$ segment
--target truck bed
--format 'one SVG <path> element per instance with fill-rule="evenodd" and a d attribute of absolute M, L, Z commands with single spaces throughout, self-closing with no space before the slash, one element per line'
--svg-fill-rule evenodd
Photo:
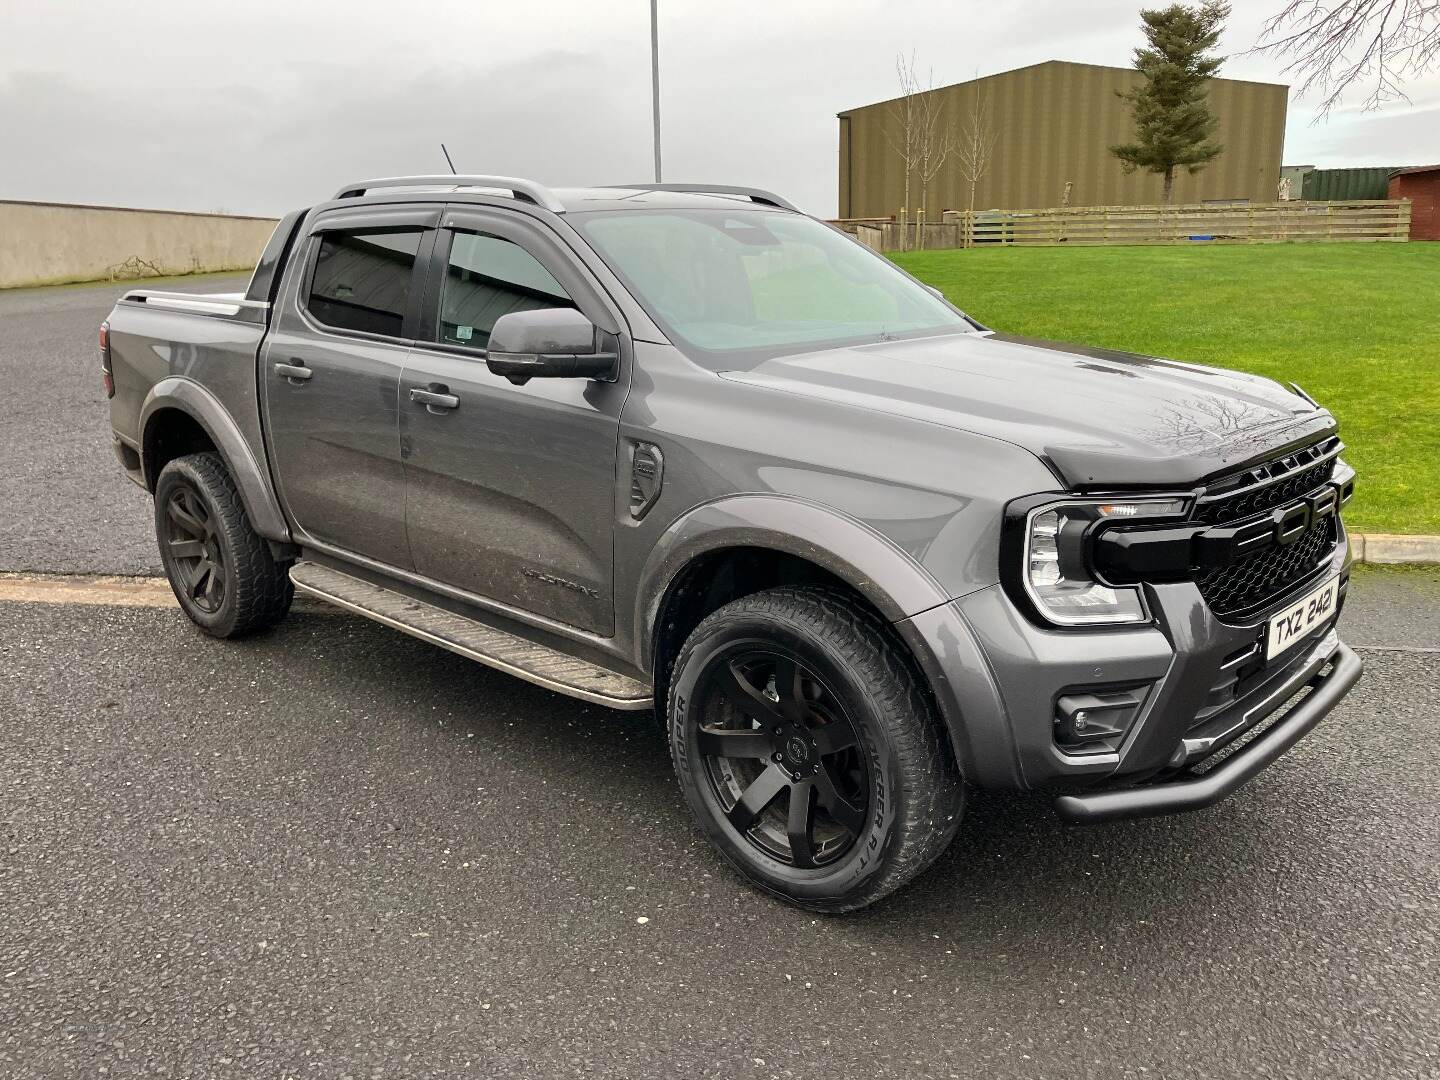
<path fill-rule="evenodd" d="M 257 364 L 259 350 L 268 327 L 270 304 L 235 293 L 195 294 L 139 289 L 126 292 L 109 316 L 111 361 L 116 393 L 111 401 L 111 422 L 116 436 L 136 451 L 142 451 L 143 430 L 157 386 L 168 379 L 192 381 L 218 400 L 235 422 L 257 461 L 265 461 L 258 397 Z"/>

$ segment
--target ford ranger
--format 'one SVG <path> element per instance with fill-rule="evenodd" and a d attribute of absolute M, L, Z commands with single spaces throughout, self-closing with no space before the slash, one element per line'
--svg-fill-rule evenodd
<path fill-rule="evenodd" d="M 972 788 L 1046 792 L 1069 822 L 1097 822 L 1205 808 L 1235 792 L 1312 730 L 1360 678 L 1361 661 L 1336 635 L 1350 570 L 1341 512 L 1355 486 L 1332 415 L 1294 386 L 1193 364 L 1010 336 L 987 328 L 884 258 L 769 192 L 708 184 L 555 190 L 513 177 L 421 176 L 359 182 L 279 223 L 243 295 L 128 291 L 100 330 L 100 357 L 120 465 L 153 496 L 160 556 L 181 608 L 204 632 L 227 639 L 282 620 L 296 589 L 562 694 L 618 709 L 655 710 L 666 726 L 675 774 L 701 829 L 725 859 L 764 890 L 816 911 L 860 909 L 912 879 L 947 847 Z"/>

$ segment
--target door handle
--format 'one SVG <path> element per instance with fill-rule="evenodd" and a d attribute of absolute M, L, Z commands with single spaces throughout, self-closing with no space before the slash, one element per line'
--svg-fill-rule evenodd
<path fill-rule="evenodd" d="M 293 384 L 309 380 L 313 374 L 312 370 L 294 361 L 287 362 L 277 362 L 274 366 L 276 373 L 284 377 Z"/>
<path fill-rule="evenodd" d="M 424 404 L 429 412 L 437 414 L 456 409 L 460 403 L 459 398 L 449 393 L 446 384 L 433 383 L 426 387 L 410 387 L 409 396 L 411 401 Z"/>

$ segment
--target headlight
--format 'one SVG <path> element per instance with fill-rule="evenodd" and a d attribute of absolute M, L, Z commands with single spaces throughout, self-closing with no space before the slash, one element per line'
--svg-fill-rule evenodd
<path fill-rule="evenodd" d="M 1181 516 L 1187 508 L 1187 499 L 1054 503 L 1031 510 L 1026 518 L 1023 581 L 1027 593 L 1045 619 L 1066 626 L 1147 622 L 1149 617 L 1139 587 L 1113 587 L 1096 581 L 1089 569 L 1086 554 L 1087 535 L 1099 521 Z"/>

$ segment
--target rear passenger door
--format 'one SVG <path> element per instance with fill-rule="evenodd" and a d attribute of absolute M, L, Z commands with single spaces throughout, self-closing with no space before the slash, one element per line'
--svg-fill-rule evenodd
<path fill-rule="evenodd" d="M 615 467 L 619 415 L 629 380 L 625 366 L 613 384 L 580 378 L 532 379 L 522 387 L 488 371 L 485 358 L 490 329 L 503 313 L 541 308 L 577 307 L 599 325 L 619 327 L 618 312 L 568 250 L 546 227 L 510 211 L 451 207 L 436 242 L 422 335 L 409 356 L 401 382 L 400 429 L 407 484 L 407 525 L 418 572 L 449 585 L 521 610 L 600 634 L 613 633 L 613 533 L 616 517 Z M 409 399 L 412 390 L 443 394 L 455 403 L 443 407 Z"/>
<path fill-rule="evenodd" d="M 320 216 L 296 257 L 299 261 L 288 276 L 267 343 L 261 374 L 267 409 L 267 433 L 277 486 L 291 520 L 303 532 L 302 542 L 360 555 L 401 569 L 413 569 L 405 525 L 405 480 L 400 458 L 397 407 L 400 375 L 418 327 L 423 285 L 420 268 L 432 242 L 440 210 L 390 206 L 336 211 Z"/>

